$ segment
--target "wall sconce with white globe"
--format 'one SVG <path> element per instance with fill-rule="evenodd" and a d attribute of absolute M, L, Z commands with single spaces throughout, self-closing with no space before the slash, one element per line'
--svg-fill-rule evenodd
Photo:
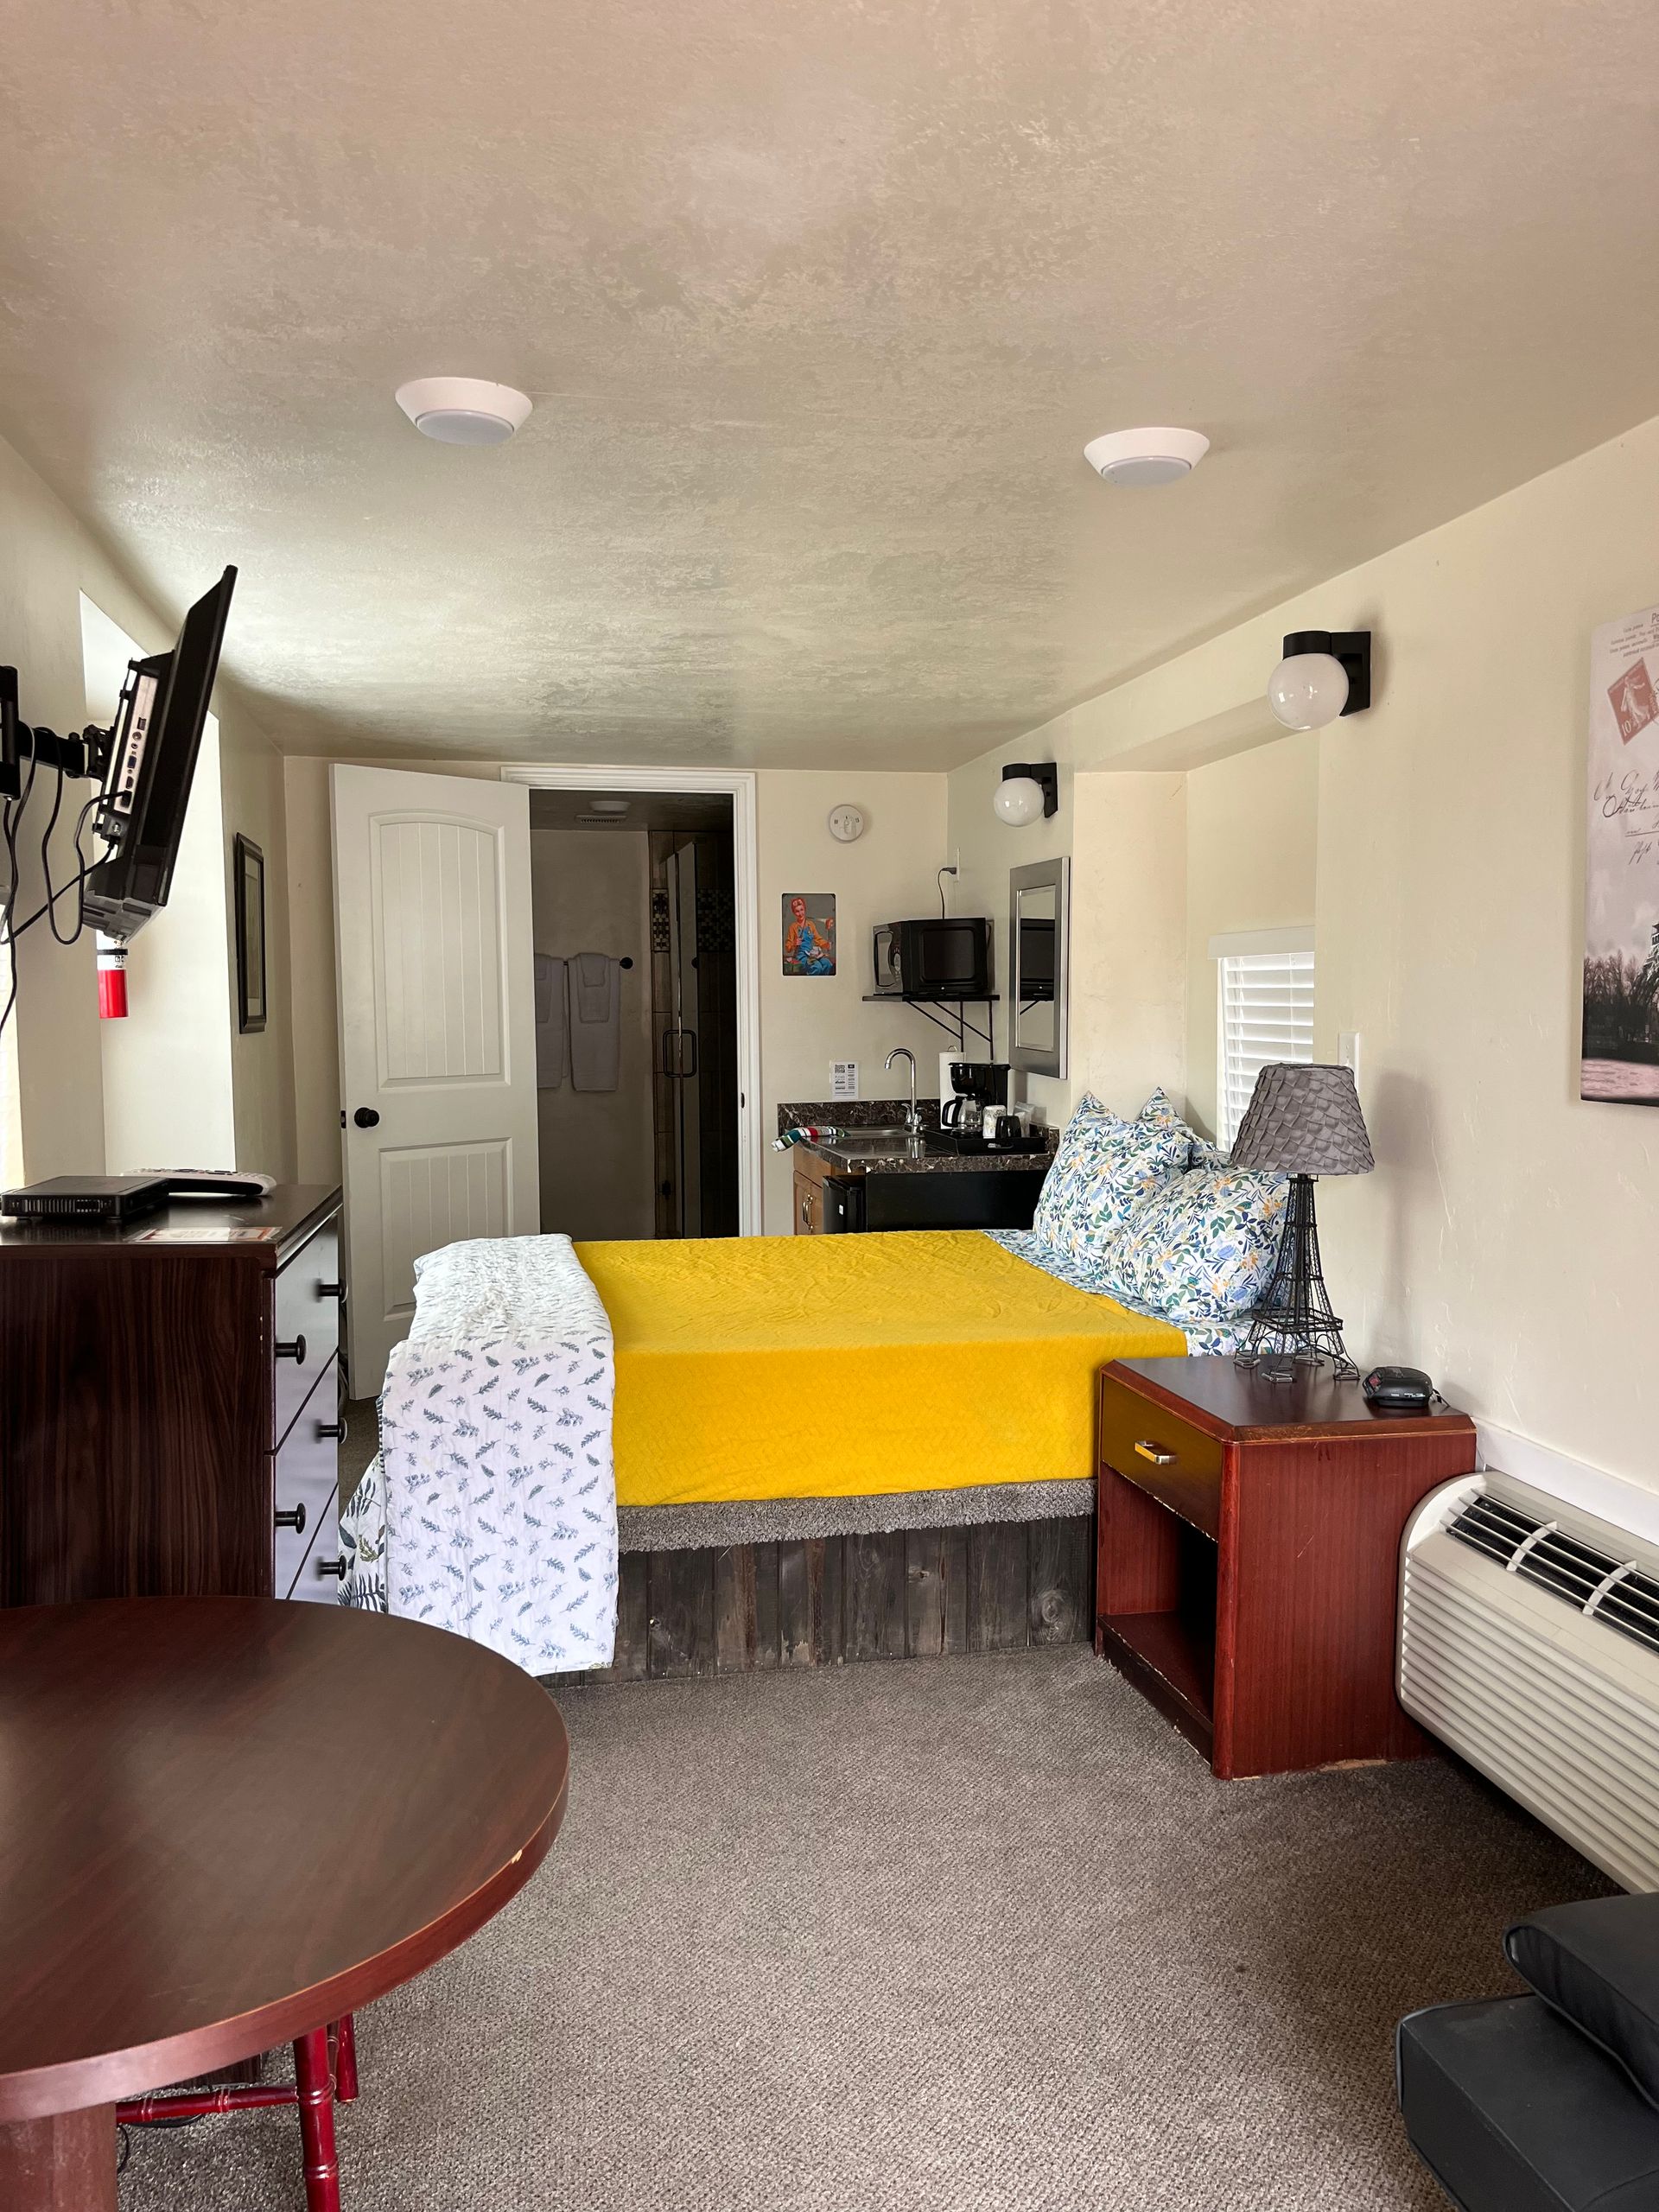
<path fill-rule="evenodd" d="M 996 817 L 1008 826 L 1024 827 L 1058 811 L 1058 769 L 1053 762 L 1003 765 L 1001 779 L 992 800 Z"/>
<path fill-rule="evenodd" d="M 1267 700 L 1274 716 L 1287 730 L 1306 731 L 1323 728 L 1338 719 L 1369 709 L 1371 703 L 1371 633 L 1308 631 L 1287 634 L 1283 639 L 1283 657 L 1268 684 Z"/>

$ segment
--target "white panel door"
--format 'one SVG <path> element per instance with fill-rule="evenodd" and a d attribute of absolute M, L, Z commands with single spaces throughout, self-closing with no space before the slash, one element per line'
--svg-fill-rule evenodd
<path fill-rule="evenodd" d="M 540 1228 L 527 789 L 477 779 L 337 766 L 331 770 L 339 998 L 351 1389 L 356 1397 L 378 1394 L 390 1349 L 404 1336 L 413 1308 L 413 1265 L 419 1256 L 461 1238 L 534 1233 Z"/>

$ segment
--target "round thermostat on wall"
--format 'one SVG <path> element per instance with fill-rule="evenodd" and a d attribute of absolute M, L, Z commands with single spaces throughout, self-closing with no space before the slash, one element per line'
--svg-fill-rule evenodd
<path fill-rule="evenodd" d="M 856 841 L 863 832 L 865 823 L 861 810 L 854 804 L 843 804 L 832 809 L 828 817 L 828 826 L 833 836 L 840 842 L 851 842 Z"/>

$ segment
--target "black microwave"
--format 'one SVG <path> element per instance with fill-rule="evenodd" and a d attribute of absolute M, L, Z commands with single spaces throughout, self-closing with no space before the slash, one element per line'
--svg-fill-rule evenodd
<path fill-rule="evenodd" d="M 874 932 L 874 990 L 879 994 L 923 999 L 970 999 L 988 997 L 992 990 L 991 922 L 984 917 L 950 917 L 903 920 L 876 927 Z"/>

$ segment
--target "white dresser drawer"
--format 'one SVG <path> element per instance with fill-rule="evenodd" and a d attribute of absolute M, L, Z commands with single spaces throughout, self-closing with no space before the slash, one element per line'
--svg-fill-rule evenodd
<path fill-rule="evenodd" d="M 337 1594 L 337 1580 L 315 1592 L 308 1586 L 308 1573 L 321 1558 L 338 1559 L 338 1445 L 334 1431 L 338 1417 L 336 1393 L 329 1376 L 305 1406 L 272 1461 L 273 1537 L 273 1594 L 279 1597 Z"/>
<path fill-rule="evenodd" d="M 274 1370 L 272 1444 L 279 1446 L 327 1367 L 334 1361 L 340 1340 L 342 1286 L 340 1279 L 337 1228 L 332 1222 L 315 1234 L 276 1276 L 273 1303 L 273 1346 Z"/>

